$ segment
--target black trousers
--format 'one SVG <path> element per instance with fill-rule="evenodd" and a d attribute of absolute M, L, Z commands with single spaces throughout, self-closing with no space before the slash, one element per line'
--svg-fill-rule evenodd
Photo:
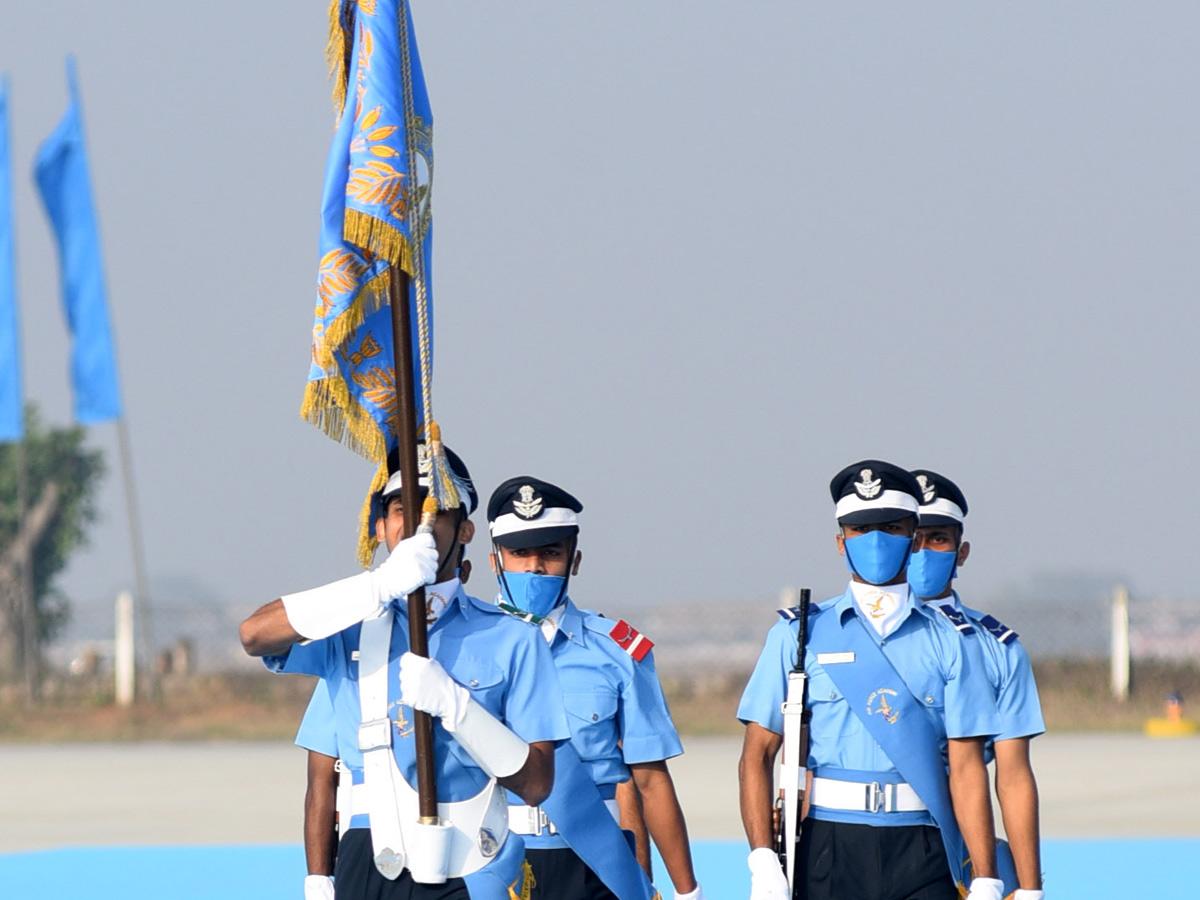
<path fill-rule="evenodd" d="M 375 867 L 370 830 L 366 828 L 348 829 L 340 841 L 335 866 L 335 900 L 470 900 L 463 878 L 450 878 L 442 885 L 429 885 L 414 883 L 407 867 L 394 882 L 384 878 Z"/>
<path fill-rule="evenodd" d="M 530 884 L 529 900 L 617 900 L 616 896 L 582 860 L 569 848 L 556 849 L 526 849 L 526 859 L 529 869 L 523 872 L 526 884 L 518 883 L 517 897 L 524 900 L 524 886 Z"/>
<path fill-rule="evenodd" d="M 951 876 L 939 830 L 932 826 L 907 826 L 885 827 L 831 822 L 809 818 L 804 821 L 797 862 L 804 875 L 797 878 L 796 898 L 803 900 L 958 900 L 959 894 Z"/>

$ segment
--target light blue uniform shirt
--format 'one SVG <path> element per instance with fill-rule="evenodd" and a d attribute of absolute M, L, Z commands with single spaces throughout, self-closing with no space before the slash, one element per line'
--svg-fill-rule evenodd
<path fill-rule="evenodd" d="M 469 597 L 459 586 L 444 612 L 428 630 L 429 656 L 438 660 L 454 680 L 470 690 L 472 698 L 527 742 L 564 740 L 570 736 L 554 664 L 544 638 L 537 629 L 498 610 L 494 605 Z M 360 624 L 327 638 L 293 646 L 286 656 L 263 658 L 271 670 L 317 675 L 324 679 L 331 698 L 337 754 L 350 769 L 356 783 L 362 783 L 362 753 L 358 748 L 358 727 L 361 721 L 357 652 L 359 648 Z M 388 669 L 388 714 L 393 722 L 393 750 L 399 770 L 411 786 L 417 785 L 412 708 L 399 703 L 399 658 L 409 645 L 407 614 L 399 607 L 394 617 Z M 489 779 L 476 762 L 435 719 L 433 728 L 435 769 L 439 802 L 454 802 L 476 796 Z M 366 827 L 366 816 L 356 815 L 349 826 Z"/>
<path fill-rule="evenodd" d="M 683 749 L 657 677 L 652 650 L 638 662 L 609 635 L 618 622 L 592 611 L 578 609 L 568 597 L 550 648 L 562 689 L 572 744 L 607 800 L 615 796 L 615 785 L 630 778 L 628 764 L 661 761 L 681 754 Z M 565 842 L 548 834 L 525 836 L 529 848 L 565 847 Z M 510 793 L 510 802 L 520 804 L 524 802 Z"/>
<path fill-rule="evenodd" d="M 333 706 L 325 679 L 320 679 L 316 685 L 299 727 L 294 743 L 302 748 L 335 758 L 339 756 Z"/>
<path fill-rule="evenodd" d="M 925 608 L 908 593 L 904 615 L 887 638 L 881 638 L 858 609 L 850 589 L 843 596 L 821 604 L 817 615 L 837 615 L 841 628 L 863 628 L 875 641 L 916 698 L 929 710 L 940 740 L 993 735 L 999 730 L 999 718 L 987 681 L 973 676 L 960 637 L 942 613 Z M 809 676 L 807 709 L 811 711 L 808 766 L 815 775 L 849 781 L 896 783 L 904 780 L 817 659 L 819 654 L 842 652 L 845 646 L 818 646 L 810 639 L 805 658 L 805 669 Z M 781 705 L 786 697 L 787 675 L 795 663 L 798 645 L 798 621 L 782 620 L 773 626 L 741 699 L 737 715 L 743 723 L 754 722 L 778 735 L 784 733 Z M 934 824 L 928 812 L 897 812 L 885 814 L 826 809 L 813 806 L 810 815 L 824 820 L 876 825 Z M 928 747 L 929 753 L 942 754 L 942 746 Z"/>
<path fill-rule="evenodd" d="M 964 613 L 975 629 L 974 635 L 962 635 L 964 640 L 978 644 L 984 670 L 996 696 L 996 703 L 1000 719 L 1000 729 L 993 739 L 998 740 L 1035 737 L 1045 732 L 1045 727 L 1035 680 L 1027 653 L 1014 632 L 1010 640 L 1002 643 L 998 635 L 993 634 L 984 623 L 986 614 L 963 605 L 957 593 L 952 592 L 954 606 Z M 938 604 L 951 602 L 949 598 L 939 601 L 927 601 Z"/>

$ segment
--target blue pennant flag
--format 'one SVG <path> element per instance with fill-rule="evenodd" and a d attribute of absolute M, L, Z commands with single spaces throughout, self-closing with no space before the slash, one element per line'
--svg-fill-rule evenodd
<path fill-rule="evenodd" d="M 39 148 L 35 163 L 34 176 L 58 242 L 63 300 L 68 326 L 73 338 L 71 373 L 75 398 L 75 419 L 83 425 L 120 418 L 121 406 L 112 336 L 109 321 L 98 225 L 94 208 L 83 131 L 74 59 L 67 57 L 67 73 L 70 98 L 68 108 L 56 129 Z"/>
<path fill-rule="evenodd" d="M 331 8 L 330 58 L 334 72 L 338 124 L 328 158 L 323 193 L 319 267 L 311 363 L 301 414 L 332 437 L 381 465 L 371 491 L 381 488 L 387 476 L 384 460 L 399 440 L 389 285 L 398 270 L 407 274 L 413 327 L 413 361 L 419 426 L 430 403 L 432 356 L 431 254 L 432 116 L 407 1 L 379 0 L 369 3 L 344 0 Z M 375 548 L 368 527 L 359 551 L 364 563 Z"/>
<path fill-rule="evenodd" d="M 21 369 L 19 351 L 18 319 L 16 305 L 16 286 L 10 144 L 8 118 L 8 83 L 6 77 L 0 80 L 0 442 L 19 441 L 23 436 Z"/>

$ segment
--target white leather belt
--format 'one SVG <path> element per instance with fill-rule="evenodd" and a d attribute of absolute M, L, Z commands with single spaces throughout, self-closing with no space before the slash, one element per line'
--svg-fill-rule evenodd
<path fill-rule="evenodd" d="M 510 805 L 508 809 L 508 825 L 511 832 L 526 835 L 558 834 L 558 830 L 549 819 L 542 807 L 519 805 Z M 620 825 L 620 814 L 618 805 L 615 799 L 604 800 L 605 805 L 616 822 Z"/>
<path fill-rule="evenodd" d="M 866 783 L 814 777 L 809 798 L 810 805 L 836 810 L 874 812 L 902 812 L 923 811 L 927 808 L 913 788 L 908 783 L 897 783 L 881 784 L 877 782 Z"/>

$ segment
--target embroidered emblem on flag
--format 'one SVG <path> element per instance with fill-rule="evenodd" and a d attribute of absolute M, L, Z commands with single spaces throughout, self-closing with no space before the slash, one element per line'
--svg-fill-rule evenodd
<path fill-rule="evenodd" d="M 619 620 L 608 635 L 636 661 L 641 662 L 650 651 L 654 645 L 652 641 L 643 635 L 623 620 Z"/>

